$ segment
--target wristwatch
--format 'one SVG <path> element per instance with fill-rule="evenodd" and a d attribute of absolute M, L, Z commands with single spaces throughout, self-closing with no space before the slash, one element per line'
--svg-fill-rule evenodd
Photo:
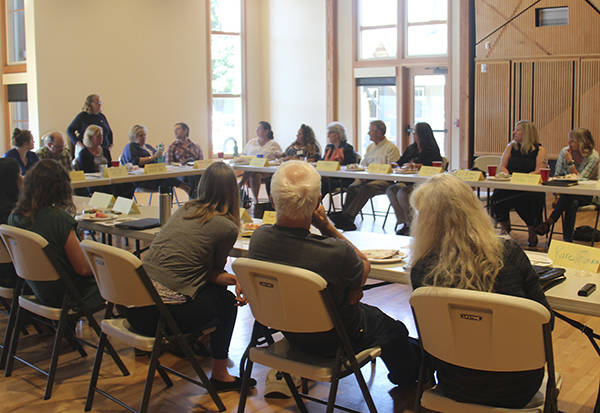
<path fill-rule="evenodd" d="M 572 160 L 568 162 L 567 163 L 568 166 L 573 166 L 575 165 L 575 161 L 574 160 Z"/>

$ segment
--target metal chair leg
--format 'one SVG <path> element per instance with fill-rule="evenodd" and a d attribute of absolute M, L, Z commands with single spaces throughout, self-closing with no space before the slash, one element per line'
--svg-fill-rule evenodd
<path fill-rule="evenodd" d="M 48 400 L 51 396 L 60 350 L 60 344 L 62 339 L 65 334 L 65 330 L 68 323 L 66 318 L 67 318 L 68 307 L 63 304 L 63 308 L 62 308 L 57 330 L 55 334 L 51 358 L 50 365 L 48 372 L 45 394 L 44 395 L 44 400 Z"/>
<path fill-rule="evenodd" d="M 92 373 L 88 390 L 84 411 L 88 411 L 91 409 L 93 402 L 97 385 L 98 378 L 103 356 L 104 348 L 107 338 L 103 332 L 100 336 Z"/>

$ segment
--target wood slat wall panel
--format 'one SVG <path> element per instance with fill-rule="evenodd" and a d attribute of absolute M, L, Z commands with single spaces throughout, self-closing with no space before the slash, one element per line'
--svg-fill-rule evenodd
<path fill-rule="evenodd" d="M 561 61 L 543 61 L 534 63 L 534 92 L 533 96 L 534 102 L 533 120 L 539 129 L 541 143 L 545 146 L 550 158 L 557 158 L 561 148 L 567 144 L 568 132 L 572 129 L 573 121 L 573 89 L 574 61 L 567 60 Z"/>
<path fill-rule="evenodd" d="M 474 154 L 478 156 L 486 154 L 498 154 L 502 153 L 508 141 L 510 134 L 509 128 L 510 102 L 510 62 L 500 62 L 496 63 L 487 63 L 487 72 L 482 72 L 480 62 L 475 65 L 475 131 Z"/>
<path fill-rule="evenodd" d="M 515 72 L 519 72 L 519 83 L 515 80 L 514 85 L 515 93 L 519 98 L 518 103 L 515 107 L 513 118 L 513 122 L 523 119 L 533 119 L 533 114 L 532 110 L 533 102 L 533 90 L 532 86 L 533 74 L 533 62 L 514 62 Z"/>
<path fill-rule="evenodd" d="M 579 122 L 578 127 L 588 128 L 595 139 L 597 150 L 600 146 L 598 144 L 600 141 L 600 117 L 599 113 L 600 103 L 600 59 L 581 59 L 581 85 L 579 113 Z"/>

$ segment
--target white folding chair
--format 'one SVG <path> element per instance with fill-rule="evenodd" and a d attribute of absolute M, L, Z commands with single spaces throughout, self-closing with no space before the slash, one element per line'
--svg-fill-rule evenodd
<path fill-rule="evenodd" d="M 253 363 L 256 362 L 282 372 L 288 386 L 300 411 L 307 412 L 302 397 L 323 404 L 327 404 L 327 413 L 332 412 L 334 407 L 349 411 L 354 411 L 337 405 L 335 401 L 339 379 L 354 373 L 370 412 L 377 411 L 359 367 L 361 367 L 381 354 L 381 349 L 377 347 L 366 349 L 355 355 L 336 308 L 327 288 L 327 282 L 320 276 L 309 270 L 245 258 L 238 258 L 233 264 L 233 268 L 243 289 L 257 323 L 262 326 L 281 331 L 302 333 L 325 332 L 335 329 L 340 342 L 336 358 L 325 358 L 306 353 L 294 347 L 284 338 L 265 347 L 256 347 L 252 342 L 249 350 L 238 408 L 238 412 L 244 412 Z M 327 402 L 303 394 L 299 394 L 290 374 L 318 381 L 331 383 L 329 397 Z"/>
<path fill-rule="evenodd" d="M 74 336 L 73 332 L 76 319 L 86 317 L 91 328 L 99 335 L 100 329 L 90 310 L 83 301 L 72 280 L 66 275 L 61 276 L 56 270 L 52 261 L 52 257 L 47 251 L 48 242 L 40 235 L 33 232 L 7 225 L 0 225 L 0 235 L 10 255 L 17 274 L 20 278 L 15 291 L 19 294 L 15 322 L 10 343 L 5 374 L 6 378 L 11 375 L 15 359 L 47 376 L 46 387 L 44 399 L 50 399 L 57 366 L 61 341 L 64 337 L 78 350 L 82 357 L 87 355 L 80 343 L 94 345 Z M 49 368 L 47 372 L 20 357 L 16 353 L 19 336 L 23 326 L 24 310 L 57 324 L 56 329 Z M 62 307 L 58 308 L 43 305 L 33 296 L 26 296 L 22 294 L 24 284 L 23 280 L 38 281 L 55 281 L 60 280 L 64 283 L 66 291 L 64 295 Z M 108 345 L 107 349 L 125 376 L 129 374 L 113 347 Z"/>
<path fill-rule="evenodd" d="M 460 367 L 493 372 L 514 372 L 546 368 L 546 378 L 537 393 L 523 409 L 511 409 L 459 402 L 445 396 L 436 388 L 423 392 L 422 384 L 425 368 L 421 369 L 415 412 L 420 410 L 420 406 L 439 412 L 495 412 L 556 412 L 558 390 L 560 386 L 560 378 L 556 379 L 554 367 L 549 309 L 532 300 L 500 294 L 450 288 L 430 287 L 419 287 L 411 294 L 410 301 L 422 348 L 426 353 L 435 358 Z"/>
<path fill-rule="evenodd" d="M 224 411 L 225 407 L 213 386 L 199 364 L 180 329 L 161 299 L 138 258 L 125 250 L 85 239 L 80 244 L 91 267 L 101 294 L 108 302 L 105 319 L 101 321 L 101 333 L 86 401 L 85 412 L 91 409 L 95 392 L 99 393 L 131 411 L 142 413 L 147 411 L 155 372 L 159 373 L 168 388 L 173 384 L 166 372 L 167 371 L 207 389 L 219 411 Z M 98 378 L 101 366 L 104 346 L 109 344 L 108 337 L 125 343 L 139 350 L 151 352 L 150 362 L 144 388 L 140 409 L 136 411 L 121 401 L 97 387 Z M 130 307 L 158 306 L 159 318 L 155 336 L 151 337 L 134 332 L 125 318 L 110 318 L 114 304 Z M 160 364 L 159 357 L 166 340 L 177 343 L 198 376 L 200 381 Z M 203 329 L 202 333 L 207 334 L 215 330 L 214 323 Z"/>

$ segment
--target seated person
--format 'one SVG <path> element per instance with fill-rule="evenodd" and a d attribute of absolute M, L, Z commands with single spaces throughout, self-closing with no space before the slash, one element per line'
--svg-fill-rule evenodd
<path fill-rule="evenodd" d="M 45 159 L 51 159 L 56 161 L 64 167 L 69 172 L 72 168 L 72 158 L 69 149 L 65 147 L 65 141 L 62 133 L 56 131 L 45 134 L 42 139 L 43 147 L 36 152 L 40 160 Z"/>
<path fill-rule="evenodd" d="M 533 247 L 537 246 L 538 240 L 534 228 L 541 223 L 543 206 L 545 202 L 545 193 L 495 189 L 490 201 L 492 215 L 500 225 L 503 232 L 507 234 L 511 231 L 509 211 L 514 208 L 527 225 L 529 234 L 528 239 L 528 246 Z M 543 167 L 546 156 L 546 149 L 541 145 L 538 132 L 534 123 L 526 120 L 521 120 L 515 124 L 514 138 L 507 146 L 502 155 L 499 171 L 507 174 L 515 172 L 539 174 L 539 170 Z"/>
<path fill-rule="evenodd" d="M 555 176 L 560 176 L 570 174 L 575 175 L 580 180 L 597 180 L 600 157 L 598 153 L 594 148 L 594 140 L 591 133 L 588 129 L 579 128 L 569 132 L 568 146 L 563 148 L 560 153 L 556 165 L 555 172 Z M 554 208 L 548 220 L 535 228 L 536 233 L 540 235 L 544 235 L 548 233 L 551 227 L 561 216 L 564 211 L 563 230 L 563 239 L 567 242 L 572 242 L 577 209 L 582 206 L 592 203 L 593 196 L 562 194 L 557 198 L 556 193 L 553 204 Z"/>
<path fill-rule="evenodd" d="M 415 383 L 419 365 L 418 347 L 408 341 L 408 332 L 403 323 L 388 316 L 375 307 L 360 303 L 362 288 L 370 270 L 370 265 L 365 255 L 341 235 L 328 220 L 323 207 L 320 203 L 320 176 L 310 164 L 300 161 L 290 161 L 283 164 L 273 176 L 271 199 L 276 211 L 277 220 L 275 225 L 264 225 L 255 230 L 250 241 L 248 257 L 255 259 L 304 268 L 320 275 L 326 280 L 354 350 L 358 351 L 375 346 L 381 346 L 383 360 L 389 371 L 388 377 L 391 382 L 402 387 L 407 387 Z M 338 342 L 336 333 L 332 330 L 324 333 L 283 333 L 290 343 L 309 353 L 327 357 L 335 356 Z M 322 232 L 321 236 L 309 233 L 311 223 Z"/>
<path fill-rule="evenodd" d="M 352 145 L 347 142 L 346 132 L 344 126 L 339 122 L 332 122 L 327 127 L 327 140 L 329 142 L 325 148 L 323 159 L 326 161 L 336 161 L 343 165 L 353 164 L 357 162 L 357 155 Z M 355 180 L 348 178 L 330 178 L 322 177 L 321 190 L 323 196 L 337 188 L 347 188 Z"/>
<path fill-rule="evenodd" d="M 202 176 L 198 188 L 198 198 L 177 209 L 153 241 L 143 260 L 144 267 L 168 309 L 184 333 L 200 333 L 205 324 L 215 319 L 219 321 L 215 331 L 210 336 L 210 349 L 212 357 L 212 381 L 217 391 L 237 390 L 241 389 L 241 379 L 230 375 L 227 369 L 228 351 L 235 324 L 238 306 L 247 304 L 235 275 L 224 270 L 228 254 L 236 241 L 240 225 L 239 194 L 236 177 L 232 169 L 221 161 L 211 165 Z M 158 320 L 158 310 L 153 306 L 126 309 L 126 316 L 131 325 L 142 334 L 154 337 Z M 236 296 L 227 290 L 228 285 L 236 285 Z M 251 386 L 257 382 L 252 379 Z"/>
<path fill-rule="evenodd" d="M 0 224 L 6 224 L 9 216 L 17 201 L 19 192 L 19 187 L 21 183 L 22 179 L 18 162 L 14 159 L 10 158 L 0 158 Z M 13 264 L 9 263 L 0 263 L 0 287 L 15 288 L 17 276 Z"/>
<path fill-rule="evenodd" d="M 355 180 L 355 182 L 348 187 L 347 195 L 342 212 L 334 212 L 330 216 L 336 227 L 345 230 L 356 230 L 356 226 L 354 222 L 355 217 L 372 197 L 385 193 L 386 189 L 391 185 L 391 182 L 380 180 Z M 369 135 L 372 142 L 368 147 L 361 164 L 367 166 L 372 163 L 386 164 L 390 164 L 400 158 L 400 154 L 398 148 L 390 141 L 385 137 L 386 127 L 383 121 L 377 120 L 370 123 L 369 131 Z"/>
<path fill-rule="evenodd" d="M 439 149 L 432 130 L 428 123 L 421 122 L 416 124 L 412 134 L 414 142 L 408 146 L 400 158 L 396 163 L 400 166 L 409 164 L 432 166 L 432 161 L 442 161 Z M 408 200 L 414 185 L 410 183 L 397 183 L 387 188 L 386 193 L 393 208 L 397 219 L 397 224 L 404 224 L 397 232 L 398 235 L 410 235 L 409 224 L 411 220 L 411 213 Z"/>
<path fill-rule="evenodd" d="M 550 309 L 539 283 L 539 278 L 521 248 L 512 239 L 505 240 L 497 237 L 491 220 L 469 186 L 453 175 L 436 175 L 414 190 L 410 200 L 416 213 L 411 229 L 413 237 L 411 280 L 414 289 L 426 285 L 492 292 L 532 299 Z M 475 403 L 508 408 L 520 408 L 527 404 L 537 391 L 544 375 L 544 369 L 519 372 L 492 372 L 463 368 L 435 359 L 432 364 L 437 372 L 438 387 L 444 395 L 461 402 Z"/>
<path fill-rule="evenodd" d="M 94 173 L 99 172 L 101 166 L 107 168 L 112 164 L 112 158 L 108 148 L 102 146 L 103 138 L 103 129 L 97 125 L 89 125 L 84 132 L 82 142 L 84 146 L 79 152 L 77 158 L 77 168 L 87 173 Z M 135 186 L 130 183 L 124 183 L 111 185 L 91 187 L 87 188 L 88 196 L 96 192 L 112 193 L 115 197 L 120 196 L 132 199 Z"/>
<path fill-rule="evenodd" d="M 290 146 L 288 146 L 283 154 L 283 159 L 287 160 L 292 159 L 298 159 L 302 160 L 305 159 L 311 162 L 316 162 L 321 158 L 320 155 L 321 150 L 319 145 L 315 138 L 315 134 L 312 128 L 306 124 L 302 124 L 297 132 L 296 139 Z"/>
<path fill-rule="evenodd" d="M 274 139 L 274 135 L 270 124 L 265 121 L 260 121 L 256 129 L 257 137 L 247 142 L 242 153 L 243 155 L 262 156 L 269 159 L 273 159 L 282 152 L 280 145 Z M 254 172 L 244 172 L 242 179 L 239 184 L 240 186 L 249 185 L 256 204 L 258 204 L 258 199 L 261 183 L 270 175 Z"/>
<path fill-rule="evenodd" d="M 176 140 L 169 145 L 165 153 L 165 163 L 170 164 L 174 162 L 184 164 L 191 161 L 202 160 L 204 159 L 202 149 L 189 138 L 189 129 L 188 125 L 182 122 L 180 122 L 175 124 L 174 132 Z M 196 189 L 201 175 L 179 177 L 178 179 L 189 185 L 191 189 L 188 194 L 191 200 L 196 197 Z"/>
<path fill-rule="evenodd" d="M 24 176 L 30 168 L 31 169 L 39 160 L 38 155 L 31 150 L 34 148 L 33 136 L 29 130 L 23 130 L 15 128 L 11 137 L 11 141 L 13 148 L 4 154 L 4 158 L 13 158 L 18 162 L 20 169 L 20 173 Z"/>
<path fill-rule="evenodd" d="M 129 136 L 130 143 L 125 146 L 121 158 L 121 164 L 125 165 L 130 164 L 142 167 L 147 164 L 152 163 L 157 163 L 163 154 L 161 147 L 157 150 L 150 145 L 146 143 L 147 135 L 147 130 L 145 126 L 136 124 L 130 129 Z M 168 178 L 170 179 L 159 180 L 143 181 L 136 183 L 136 187 L 144 188 L 153 191 L 158 191 L 159 186 L 167 185 L 171 187 L 175 186 L 180 188 L 189 193 L 191 188 L 185 183 L 175 178 Z"/>
<path fill-rule="evenodd" d="M 73 217 L 75 211 L 69 174 L 65 169 L 53 160 L 42 160 L 36 164 L 24 178 L 23 185 L 16 207 L 8 219 L 8 224 L 37 233 L 49 242 L 47 249 L 61 277 L 70 277 L 85 302 L 91 311 L 96 311 L 104 305 L 104 301 L 100 294 L 90 267 L 80 247 L 76 231 L 77 223 Z M 26 281 L 39 301 L 46 306 L 62 307 L 65 288 L 62 279 L 54 281 Z"/>

